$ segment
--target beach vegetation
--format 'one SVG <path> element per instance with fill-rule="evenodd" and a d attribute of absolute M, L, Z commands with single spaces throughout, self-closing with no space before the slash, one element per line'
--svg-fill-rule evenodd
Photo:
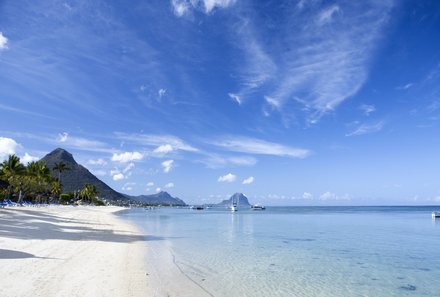
<path fill-rule="evenodd" d="M 106 204 L 102 200 L 98 198 L 99 193 L 95 185 L 91 184 L 85 184 L 83 188 L 76 193 L 63 193 L 63 186 L 61 182 L 61 173 L 69 169 L 65 163 L 61 162 L 55 164 L 53 171 L 58 172 L 57 178 L 54 178 L 51 171 L 43 160 L 30 162 L 26 165 L 22 164 L 19 157 L 15 155 L 10 155 L 7 159 L 0 164 L 0 194 L 3 199 L 21 204 L 25 201 L 33 203 L 57 203 L 66 204 L 75 203 L 78 199 L 80 204 L 89 204 L 102 205 Z"/>

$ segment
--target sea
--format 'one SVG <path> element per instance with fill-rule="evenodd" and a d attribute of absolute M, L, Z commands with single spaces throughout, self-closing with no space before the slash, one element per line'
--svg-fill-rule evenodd
<path fill-rule="evenodd" d="M 146 244 L 154 247 L 156 251 L 166 252 L 172 255 L 173 263 L 186 278 L 213 296 L 247 296 L 251 297 L 288 296 L 440 296 L 440 220 L 432 220 L 431 212 L 440 208 L 431 206 L 413 207 L 370 207 L 268 207 L 263 212 L 243 209 L 233 213 L 224 208 L 197 210 L 181 208 L 132 209 L 123 213 L 123 217 L 139 226 L 145 232 L 147 239 Z"/>

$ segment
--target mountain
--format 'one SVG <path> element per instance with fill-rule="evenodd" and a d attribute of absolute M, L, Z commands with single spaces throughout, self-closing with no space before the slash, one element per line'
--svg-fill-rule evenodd
<path fill-rule="evenodd" d="M 176 197 L 172 197 L 168 192 L 162 191 L 160 192 L 155 194 L 149 195 L 131 196 L 125 195 L 131 200 L 133 200 L 145 203 L 152 204 L 169 204 L 181 206 L 185 206 L 186 204 L 184 201 Z"/>
<path fill-rule="evenodd" d="M 228 206 L 232 204 L 233 202 L 238 204 L 240 206 L 251 206 L 251 205 L 248 200 L 248 199 L 244 194 L 240 193 L 236 193 L 233 195 L 228 199 L 221 202 L 216 205 L 221 206 Z"/>
<path fill-rule="evenodd" d="M 100 198 L 113 201 L 120 200 L 128 200 L 125 196 L 111 188 L 92 174 L 89 170 L 76 162 L 71 154 L 62 148 L 57 148 L 41 159 L 46 162 L 46 166 L 53 172 L 53 177 L 58 177 L 58 172 L 52 171 L 52 170 L 56 163 L 64 162 L 69 169 L 61 173 L 61 184 L 62 182 L 64 192 L 71 192 L 82 189 L 86 183 L 91 184 L 96 186 Z"/>

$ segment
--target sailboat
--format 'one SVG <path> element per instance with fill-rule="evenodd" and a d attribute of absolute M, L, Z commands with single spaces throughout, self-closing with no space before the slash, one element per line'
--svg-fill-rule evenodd
<path fill-rule="evenodd" d="M 230 209 L 232 212 L 236 212 L 238 209 L 239 197 L 237 198 L 237 202 L 234 202 L 234 197 L 233 197 L 231 202 L 233 203 L 230 205 Z"/>

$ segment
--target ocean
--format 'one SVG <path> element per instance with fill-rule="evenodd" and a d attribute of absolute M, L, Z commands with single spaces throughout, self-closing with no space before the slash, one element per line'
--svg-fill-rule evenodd
<path fill-rule="evenodd" d="M 182 208 L 159 208 L 154 210 L 132 209 L 124 213 L 123 217 L 138 225 L 145 232 L 149 251 L 156 255 L 166 253 L 172 257 L 172 263 L 185 278 L 194 283 L 210 296 L 240 297 L 277 296 L 421 296 L 440 296 L 440 220 L 431 219 L 431 211 L 440 208 L 423 206 L 419 207 L 269 207 L 264 211 L 240 210 L 235 213 L 222 209 L 193 210 Z M 162 278 L 167 278 L 167 268 L 159 272 Z"/>

